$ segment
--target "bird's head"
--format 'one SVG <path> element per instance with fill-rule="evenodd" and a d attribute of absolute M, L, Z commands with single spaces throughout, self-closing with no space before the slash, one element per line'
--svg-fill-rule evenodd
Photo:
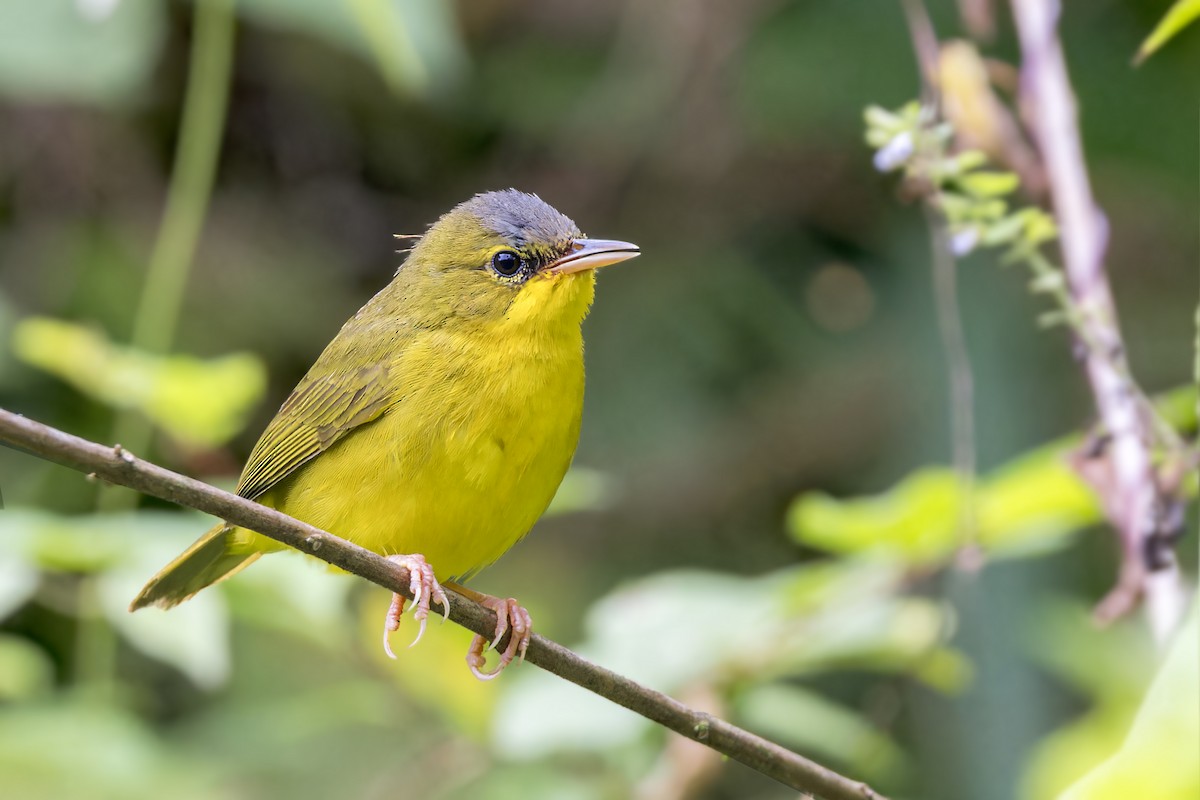
<path fill-rule="evenodd" d="M 536 196 L 511 189 L 479 194 L 443 215 L 418 241 L 397 274 L 397 282 L 435 302 L 445 314 L 482 320 L 501 319 L 514 324 L 580 321 L 586 314 L 594 292 L 594 269 L 638 256 L 640 248 L 627 242 L 585 238 L 574 222 Z"/>

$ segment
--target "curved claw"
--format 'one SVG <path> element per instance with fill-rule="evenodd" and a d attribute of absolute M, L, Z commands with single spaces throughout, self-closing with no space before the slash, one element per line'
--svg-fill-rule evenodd
<path fill-rule="evenodd" d="M 449 600 L 436 578 L 432 569 L 420 554 L 388 556 L 388 559 L 407 571 L 409 578 L 409 588 L 413 595 L 413 618 L 419 622 L 420 626 L 416 636 L 409 647 L 415 646 L 422 638 L 426 629 L 431 599 L 436 599 L 442 605 L 444 617 L 448 618 L 449 608 Z M 390 634 L 399 628 L 400 620 L 404 610 L 406 597 L 395 593 L 385 620 L 383 639 L 385 653 L 392 659 L 396 658 L 390 644 Z"/>
<path fill-rule="evenodd" d="M 423 636 L 427 626 L 427 619 L 423 618 L 420 620 L 418 633 L 408 647 L 411 648 L 417 645 Z"/>
<path fill-rule="evenodd" d="M 473 675 L 480 680 L 491 680 L 498 676 L 515 658 L 524 659 L 532 632 L 532 621 L 528 611 L 513 598 L 503 599 L 485 596 L 480 603 L 493 610 L 497 615 L 496 638 L 489 643 L 485 637 L 477 635 L 473 638 L 467 654 L 466 660 Z M 508 644 L 499 657 L 499 662 L 493 671 L 484 671 L 483 667 L 486 661 L 485 652 L 496 648 L 500 641 L 511 628 L 511 633 Z"/>

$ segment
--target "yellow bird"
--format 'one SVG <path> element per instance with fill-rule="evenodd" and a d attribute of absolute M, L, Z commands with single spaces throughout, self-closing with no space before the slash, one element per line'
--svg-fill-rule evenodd
<path fill-rule="evenodd" d="M 576 449 L 582 410 L 584 371 L 581 325 L 594 298 L 595 268 L 636 257 L 641 251 L 631 243 L 586 238 L 572 221 L 534 195 L 510 190 L 478 194 L 441 217 L 417 242 L 393 279 L 345 324 L 266 427 L 242 473 L 236 492 L 393 559 L 408 571 L 422 633 L 432 600 L 448 605 L 434 571 L 456 590 L 497 611 L 496 644 L 511 626 L 513 634 L 494 672 L 483 671 L 486 640 L 476 635 L 466 656 L 472 672 L 481 679 L 493 677 L 525 649 L 531 634 L 530 616 L 515 600 L 482 595 L 447 581 L 463 581 L 497 559 L 529 531 L 553 498 Z M 284 546 L 249 530 L 220 523 L 152 578 L 132 603 L 131 611 L 150 605 L 168 608 Z M 399 623 L 405 600 L 396 594 L 385 621 L 384 646 Z"/>

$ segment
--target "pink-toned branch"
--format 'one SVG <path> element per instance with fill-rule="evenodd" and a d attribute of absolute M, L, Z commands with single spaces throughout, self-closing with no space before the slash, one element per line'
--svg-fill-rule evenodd
<path fill-rule="evenodd" d="M 1087 346 L 1080 349 L 1104 436 L 1085 473 L 1101 496 L 1107 514 L 1121 536 L 1123 554 L 1119 583 L 1096 610 L 1103 619 L 1127 612 L 1142 596 L 1155 637 L 1164 642 L 1180 621 L 1186 602 L 1165 523 L 1172 501 L 1158 484 L 1150 451 L 1152 432 L 1141 392 L 1130 377 L 1124 347 L 1104 262 L 1108 226 L 1092 195 L 1077 120 L 1077 110 L 1057 29 L 1060 9 L 1056 0 L 1011 0 L 1022 53 L 1021 104 L 1043 160 L 1059 230 L 1066 277 L 1081 316 L 1075 324 Z"/>

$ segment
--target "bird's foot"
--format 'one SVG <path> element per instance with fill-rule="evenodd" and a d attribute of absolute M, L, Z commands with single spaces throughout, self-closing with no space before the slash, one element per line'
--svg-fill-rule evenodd
<path fill-rule="evenodd" d="M 472 674 L 480 680 L 491 680 L 497 676 L 516 658 L 523 660 L 532 634 L 532 621 L 529 612 L 512 598 L 505 599 L 474 593 L 477 602 L 495 612 L 497 620 L 494 638 L 489 642 L 487 638 L 477 635 L 472 639 L 466 659 Z M 500 653 L 498 665 L 491 671 L 484 671 L 487 650 L 495 649 L 511 629 L 507 647 Z"/>
<path fill-rule="evenodd" d="M 440 604 L 445 618 L 449 616 L 449 599 L 436 579 L 433 571 L 422 555 L 418 554 L 389 556 L 388 560 L 407 571 L 414 604 L 413 618 L 419 622 L 420 628 L 410 647 L 416 645 L 424 634 L 432 600 Z M 400 594 L 393 594 L 393 598 L 385 619 L 383 638 L 384 651 L 392 659 L 396 658 L 390 644 L 390 634 L 398 629 L 407 598 Z"/>

